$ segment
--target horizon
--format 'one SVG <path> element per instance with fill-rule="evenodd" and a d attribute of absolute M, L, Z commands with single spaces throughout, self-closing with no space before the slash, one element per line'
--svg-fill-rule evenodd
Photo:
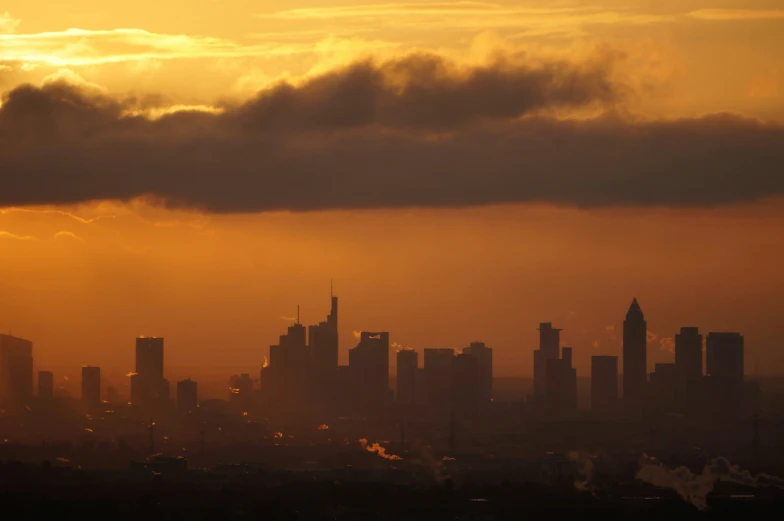
<path fill-rule="evenodd" d="M 345 305 L 339 332 L 343 364 L 355 329 L 391 331 L 394 343 L 419 347 L 456 347 L 478 338 L 494 347 L 497 372 L 529 375 L 537 322 L 552 321 L 564 329 L 564 342 L 575 348 L 575 366 L 585 374 L 592 353 L 620 354 L 619 329 L 629 298 L 637 295 L 650 318 L 649 364 L 667 360 L 674 334 L 684 325 L 698 325 L 701 331 L 740 331 L 746 339 L 747 366 L 763 374 L 784 374 L 784 354 L 779 325 L 784 314 L 784 71 L 784 11 L 776 0 L 561 1 L 395 2 L 376 0 L 220 0 L 182 8 L 170 1 L 101 4 L 80 0 L 41 9 L 31 0 L 7 0 L 0 12 L 0 314 L 0 329 L 34 341 L 40 366 L 91 363 L 120 370 L 132 364 L 131 338 L 147 332 L 167 337 L 167 360 L 179 365 L 254 367 L 301 304 L 304 324 L 321 321 L 330 279 Z"/>

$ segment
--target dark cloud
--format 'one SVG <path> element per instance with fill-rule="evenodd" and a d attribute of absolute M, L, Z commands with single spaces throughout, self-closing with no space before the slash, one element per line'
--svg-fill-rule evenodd
<path fill-rule="evenodd" d="M 128 110 L 157 104 L 153 98 L 116 100 L 61 83 L 20 87 L 7 94 L 0 110 L 0 205 L 71 203 L 97 199 L 129 199 L 146 195 L 164 204 L 224 212 L 425 206 L 464 206 L 512 202 L 544 202 L 585 207 L 623 205 L 708 206 L 784 194 L 784 127 L 724 113 L 699 118 L 650 121 L 610 115 L 592 119 L 558 119 L 553 111 L 600 107 L 612 115 L 624 89 L 610 81 L 611 59 L 585 64 L 556 63 L 527 66 L 501 60 L 490 66 L 463 69 L 432 55 L 418 55 L 380 64 L 365 61 L 297 85 L 280 84 L 241 105 L 226 105 L 224 114 L 180 113 L 154 121 L 126 115 Z"/>
<path fill-rule="evenodd" d="M 432 55 L 420 54 L 378 65 L 370 61 L 358 63 L 347 69 L 326 74 L 298 87 L 283 84 L 263 93 L 231 114 L 246 128 L 257 130 L 272 129 L 308 130 L 353 128 L 374 125 L 404 129 L 452 130 L 480 121 L 515 118 L 543 108 L 562 107 L 581 107 L 594 102 L 610 103 L 619 98 L 619 89 L 607 78 L 612 56 L 596 63 L 579 66 L 567 63 L 551 63 L 529 68 L 500 60 L 492 65 L 462 70 L 441 58 Z"/>

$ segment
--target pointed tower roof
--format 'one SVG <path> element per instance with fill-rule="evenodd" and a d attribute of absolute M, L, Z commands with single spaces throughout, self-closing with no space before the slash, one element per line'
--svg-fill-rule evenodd
<path fill-rule="evenodd" d="M 632 319 L 640 319 L 644 320 L 644 315 L 638 302 L 636 298 L 634 298 L 627 312 L 626 318 L 627 320 Z"/>

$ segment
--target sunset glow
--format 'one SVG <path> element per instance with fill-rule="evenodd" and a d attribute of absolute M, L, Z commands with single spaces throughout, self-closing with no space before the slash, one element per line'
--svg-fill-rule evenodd
<path fill-rule="evenodd" d="M 698 325 L 705 331 L 742 331 L 746 337 L 747 374 L 780 373 L 784 368 L 779 329 L 784 307 L 784 10 L 775 0 L 409 2 L 329 0 L 170 2 L 55 2 L 45 8 L 30 0 L 6 0 L 0 13 L 0 328 L 35 342 L 35 365 L 77 375 L 76 358 L 100 365 L 108 378 L 124 376 L 133 363 L 133 339 L 142 332 L 164 336 L 172 378 L 229 372 L 257 374 L 299 305 L 303 324 L 317 323 L 329 308 L 330 279 L 341 299 L 340 361 L 355 344 L 354 331 L 389 331 L 395 350 L 465 346 L 478 339 L 493 347 L 496 376 L 530 375 L 539 322 L 559 323 L 579 373 L 587 375 L 592 354 L 621 354 L 620 323 L 633 296 L 643 301 L 648 319 L 650 364 L 672 357 L 673 337 L 681 326 Z"/>

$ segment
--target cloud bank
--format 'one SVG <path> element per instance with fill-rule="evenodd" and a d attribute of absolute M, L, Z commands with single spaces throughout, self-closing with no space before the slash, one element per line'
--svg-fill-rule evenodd
<path fill-rule="evenodd" d="M 146 198 L 164 206 L 227 212 L 416 207 L 458 207 L 505 203 L 546 203 L 583 207 L 630 205 L 711 206 L 784 194 L 784 126 L 729 114 L 667 120 L 641 120 L 619 115 L 627 89 L 611 79 L 614 56 L 608 54 L 589 62 L 521 62 L 518 57 L 500 57 L 490 64 L 465 68 L 432 54 L 419 54 L 384 62 L 365 61 L 295 84 L 281 82 L 242 104 L 223 103 L 211 110 L 166 110 L 165 101 L 154 97 L 119 100 L 82 86 L 55 80 L 41 87 L 21 86 L 6 94 L 0 108 L 0 207 Z M 565 119 L 556 114 L 578 113 L 601 109 L 603 116 Z"/>

